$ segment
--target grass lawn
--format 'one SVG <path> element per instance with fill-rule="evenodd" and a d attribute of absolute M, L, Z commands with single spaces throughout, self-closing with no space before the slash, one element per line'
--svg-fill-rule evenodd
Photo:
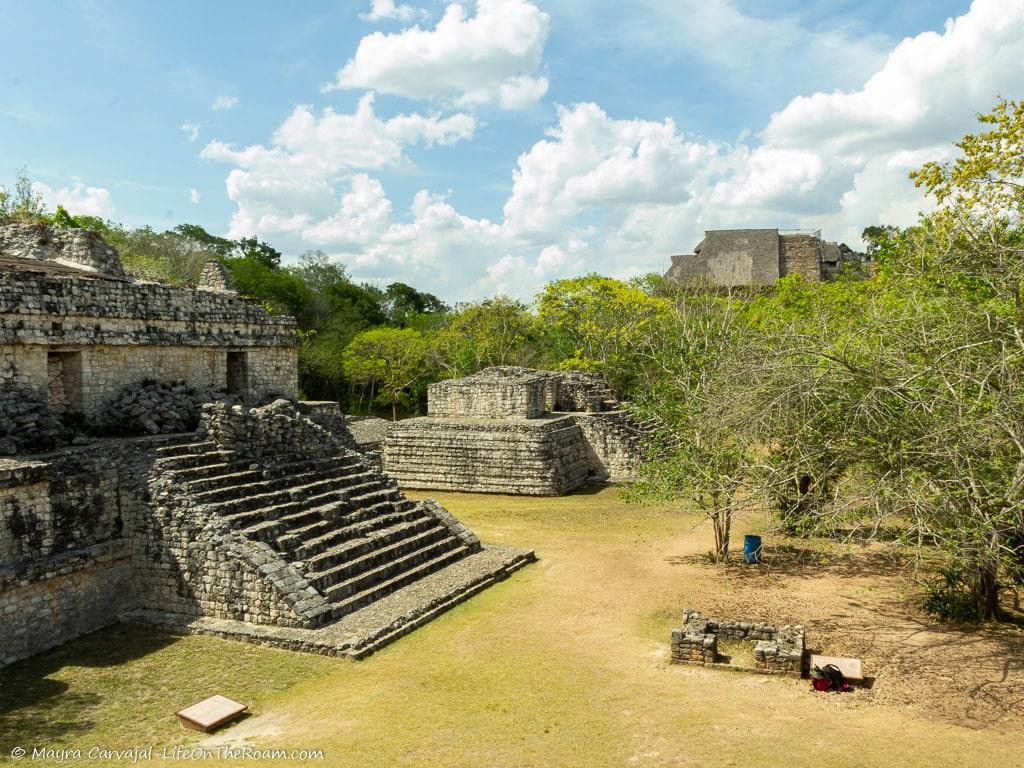
<path fill-rule="evenodd" d="M 534 547 L 540 561 L 362 662 L 317 657 L 202 637 L 173 637 L 142 627 L 113 627 L 0 672 L 0 762 L 15 745 L 75 748 L 188 745 L 248 744 L 261 748 L 320 748 L 330 766 L 948 766 L 1024 767 L 1022 631 L 1012 626 L 963 632 L 930 625 L 908 607 L 904 578 L 873 564 L 870 551 L 856 557 L 825 551 L 808 558 L 781 546 L 773 568 L 724 570 L 700 561 L 711 534 L 677 511 L 624 505 L 613 488 L 552 499 L 432 493 L 486 541 Z M 807 682 L 667 664 L 668 633 L 685 605 L 730 618 L 805 620 L 810 646 L 864 657 L 875 688 L 843 696 L 808 693 Z M 171 713 L 216 691 L 250 704 L 252 716 L 212 736 L 182 731 Z M 758 532 L 753 518 L 736 532 Z"/>

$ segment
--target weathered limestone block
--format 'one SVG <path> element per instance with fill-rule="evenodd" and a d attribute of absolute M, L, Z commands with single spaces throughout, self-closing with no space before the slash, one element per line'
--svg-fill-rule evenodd
<path fill-rule="evenodd" d="M 197 287 L 226 294 L 237 295 L 231 276 L 227 269 L 223 264 L 216 260 L 210 260 L 204 265 Z"/>
<path fill-rule="evenodd" d="M 489 418 L 498 419 L 509 418 L 530 419 L 544 415 L 547 386 L 547 377 L 539 372 L 519 373 L 521 369 L 491 368 L 469 377 L 438 382 L 428 386 L 428 415 L 442 417 Z M 512 375 L 505 373 L 511 370 L 518 371 Z"/>
<path fill-rule="evenodd" d="M 100 235 L 86 229 L 70 228 L 59 228 L 37 223 L 7 222 L 0 225 L 0 254 L 12 257 L 68 263 L 101 273 L 120 277 L 124 275 L 120 258 L 116 250 L 107 244 Z"/>

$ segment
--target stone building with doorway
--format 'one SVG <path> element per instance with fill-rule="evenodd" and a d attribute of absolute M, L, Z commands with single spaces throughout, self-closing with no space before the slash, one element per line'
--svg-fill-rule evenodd
<path fill-rule="evenodd" d="M 796 274 L 809 281 L 816 282 L 833 279 L 845 266 L 869 268 L 868 256 L 855 252 L 844 244 L 824 241 L 819 230 L 739 229 L 706 231 L 704 239 L 695 247 L 693 254 L 673 255 L 671 266 L 665 274 L 667 279 L 680 284 L 708 282 L 720 287 L 767 286 L 788 275 Z"/>
<path fill-rule="evenodd" d="M 59 230 L 42 225 L 17 223 L 0 225 L 0 388 L 30 393 L 45 400 L 56 413 L 80 413 L 87 418 L 129 384 L 144 380 L 183 382 L 199 390 L 228 392 L 250 402 L 297 395 L 297 339 L 294 319 L 269 315 L 262 307 L 242 300 L 230 289 L 216 264 L 204 270 L 202 283 L 194 289 L 130 280 L 124 275 L 117 253 L 97 235 L 85 230 Z"/>

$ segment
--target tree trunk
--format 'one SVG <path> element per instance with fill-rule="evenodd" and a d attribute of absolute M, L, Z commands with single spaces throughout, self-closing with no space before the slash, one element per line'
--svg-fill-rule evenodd
<path fill-rule="evenodd" d="M 712 514 L 712 519 L 715 541 L 715 561 L 726 562 L 729 558 L 730 532 L 731 524 L 731 511 L 718 509 Z"/>
<path fill-rule="evenodd" d="M 999 608 L 998 603 L 998 585 L 997 581 L 998 569 L 998 563 L 989 559 L 985 559 L 974 564 L 969 573 L 971 600 L 979 618 L 983 620 L 991 620 L 997 618 Z"/>
<path fill-rule="evenodd" d="M 392 420 L 397 422 L 397 402 L 396 398 L 392 397 L 391 399 L 392 413 Z"/>

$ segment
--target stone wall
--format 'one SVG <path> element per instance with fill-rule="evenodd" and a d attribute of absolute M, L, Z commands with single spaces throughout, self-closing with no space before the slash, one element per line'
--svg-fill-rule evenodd
<path fill-rule="evenodd" d="M 504 419 L 531 419 L 539 417 L 546 411 L 547 377 L 537 375 L 527 375 L 515 377 L 492 375 L 488 372 L 502 369 L 489 369 L 474 376 L 434 383 L 428 386 L 428 412 L 429 416 Z"/>
<path fill-rule="evenodd" d="M 706 232 L 701 248 L 701 255 L 707 258 L 711 278 L 715 284 L 725 286 L 756 285 L 771 285 L 780 277 L 780 253 L 778 231 L 773 229 L 751 229 L 747 230 L 718 230 Z"/>
<path fill-rule="evenodd" d="M 703 617 L 694 609 L 684 609 L 682 627 L 671 631 L 671 660 L 675 663 L 687 663 L 709 665 L 723 663 L 718 657 L 718 638 L 754 642 L 755 671 L 767 674 L 780 674 L 797 677 L 802 676 L 802 666 L 805 649 L 805 635 L 803 626 L 778 625 L 761 622 L 729 621 Z"/>
<path fill-rule="evenodd" d="M 51 403 L 51 408 L 59 413 L 69 410 L 91 415 L 128 385 L 147 380 L 163 382 L 183 382 L 198 390 L 224 391 L 229 389 L 227 351 L 222 348 L 142 345 L 91 345 L 73 350 L 32 344 L 21 346 L 0 346 L 0 359 L 12 386 L 36 391 Z M 232 388 L 240 397 L 256 402 L 273 396 L 294 397 L 297 390 L 297 349 L 293 347 L 250 348 L 240 352 L 246 356 L 246 378 L 241 386 Z"/>
<path fill-rule="evenodd" d="M 638 467 L 643 460 L 647 436 L 637 427 L 635 421 L 624 411 L 585 414 L 576 414 L 572 416 L 582 433 L 591 478 L 599 481 L 620 482 L 634 478 Z"/>
<path fill-rule="evenodd" d="M 89 230 L 78 228 L 57 228 L 35 223 L 7 222 L 0 225 L 0 253 L 10 257 L 72 264 L 94 271 L 114 276 L 124 276 L 120 258 L 115 249 L 108 245 L 101 236 Z"/>
<path fill-rule="evenodd" d="M 783 256 L 784 275 L 796 274 L 808 281 L 817 282 L 822 279 L 823 244 L 820 238 L 809 234 L 795 234 L 791 235 L 782 235 L 780 239 Z"/>
<path fill-rule="evenodd" d="M 801 275 L 804 279 L 815 282 L 834 278 L 844 263 L 866 264 L 866 255 L 854 252 L 845 245 L 822 241 L 819 233 L 780 234 L 775 228 L 754 230 L 718 230 L 706 231 L 704 240 L 697 246 L 693 255 L 672 255 L 672 263 L 665 275 L 666 279 L 683 285 L 706 281 L 720 287 L 754 286 L 773 285 L 780 277 L 790 274 Z"/>
<path fill-rule="evenodd" d="M 123 539 L 65 552 L 48 559 L 15 567 L 0 568 L 0 666 L 19 660 L 115 622 L 123 609 L 130 604 L 133 584 L 130 543 Z"/>
<path fill-rule="evenodd" d="M 0 459 L 0 615 L 17 614 L 17 620 L 0 627 L 0 653 L 5 663 L 111 623 L 124 609 L 139 608 L 291 626 L 310 626 L 307 614 L 321 600 L 301 576 L 265 544 L 242 539 L 226 522 L 191 504 L 172 477 L 160 470 L 159 448 L 193 436 L 182 438 L 146 438 L 101 440 L 90 446 L 67 448 L 26 461 Z M 52 628 L 52 642 L 44 628 Z"/>
<path fill-rule="evenodd" d="M 384 471 L 404 487 L 534 495 L 560 495 L 577 487 L 587 480 L 589 472 L 583 437 L 573 416 L 550 416 L 545 418 L 515 421 L 482 420 L 478 421 L 426 417 L 396 422 L 390 428 L 385 446 Z"/>
<path fill-rule="evenodd" d="M 31 272 L 32 259 L 20 259 L 17 270 L 0 272 L 0 383 L 6 388 L 22 388 L 54 401 L 55 408 L 90 413 L 124 387 L 142 380 L 183 381 L 199 389 L 231 389 L 250 401 L 275 396 L 295 397 L 297 390 L 297 340 L 293 318 L 272 316 L 260 307 L 241 300 L 228 293 L 95 278 L 86 273 L 75 276 Z"/>

